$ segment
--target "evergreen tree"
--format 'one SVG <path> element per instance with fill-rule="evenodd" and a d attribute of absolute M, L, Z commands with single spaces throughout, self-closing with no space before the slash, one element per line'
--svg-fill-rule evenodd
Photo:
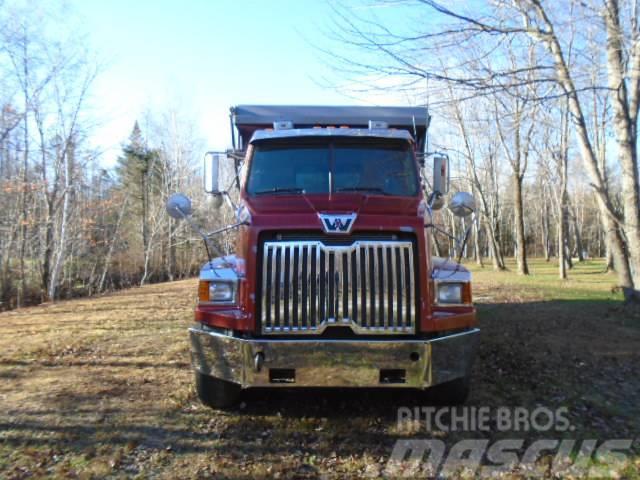
<path fill-rule="evenodd" d="M 160 188 L 162 181 L 162 167 L 159 152 L 148 147 L 136 120 L 129 139 L 129 143 L 123 147 L 123 154 L 118 160 L 117 172 L 121 188 L 125 191 L 129 198 L 132 212 L 140 221 L 143 257 L 149 246 L 149 206 L 152 197 L 160 194 Z"/>

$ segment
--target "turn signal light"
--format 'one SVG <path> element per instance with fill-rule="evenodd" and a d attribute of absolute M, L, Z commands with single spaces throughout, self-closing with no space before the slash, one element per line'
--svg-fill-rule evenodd
<path fill-rule="evenodd" d="M 209 282 L 205 281 L 200 281 L 198 290 L 199 300 L 201 302 L 209 302 Z"/>

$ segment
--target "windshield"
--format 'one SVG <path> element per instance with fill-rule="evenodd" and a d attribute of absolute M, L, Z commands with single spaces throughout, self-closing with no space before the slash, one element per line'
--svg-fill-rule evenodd
<path fill-rule="evenodd" d="M 321 144 L 300 142 L 284 144 L 263 143 L 255 145 L 250 167 L 247 190 L 250 195 L 285 194 L 325 194 L 331 192 L 361 192 L 367 194 L 395 196 L 415 196 L 418 192 L 416 168 L 410 144 L 403 142 L 374 142 L 360 143 L 326 142 Z"/>

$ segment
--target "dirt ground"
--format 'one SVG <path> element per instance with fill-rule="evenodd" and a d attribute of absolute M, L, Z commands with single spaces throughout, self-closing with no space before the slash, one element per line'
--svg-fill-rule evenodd
<path fill-rule="evenodd" d="M 493 422 L 490 431 L 452 432 L 398 427 L 398 406 L 421 407 L 426 399 L 414 392 L 362 391 L 249 391 L 238 408 L 224 412 L 202 407 L 195 398 L 186 330 L 191 321 L 197 286 L 194 280 L 147 286 L 97 298 L 69 301 L 0 314 L 0 478 L 69 477 L 214 478 L 312 478 L 377 477 L 385 474 L 386 463 L 398 439 L 440 438 L 449 446 L 462 439 L 522 438 L 529 443 L 539 438 L 610 439 L 636 439 L 625 476 L 640 477 L 640 379 L 640 313 L 621 305 L 619 293 L 611 292 L 615 277 L 601 273 L 602 265 L 594 261 L 575 268 L 568 283 L 556 280 L 553 265 L 537 262 L 531 278 L 476 269 L 474 293 L 478 306 L 482 334 L 468 406 L 567 408 L 571 432 L 501 431 Z M 508 476 L 528 475 L 515 469 Z"/>

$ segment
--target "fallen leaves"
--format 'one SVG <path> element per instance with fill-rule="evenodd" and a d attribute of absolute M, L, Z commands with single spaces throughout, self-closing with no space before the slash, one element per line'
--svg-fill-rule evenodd
<path fill-rule="evenodd" d="M 224 412 L 207 409 L 197 402 L 193 389 L 186 330 L 192 319 L 192 301 L 197 282 L 189 281 L 148 286 L 102 297 L 31 308 L 0 315 L 0 477 L 9 479 L 42 476 L 197 478 L 222 477 L 262 478 L 371 477 L 382 475 L 396 438 L 425 438 L 425 430 L 398 431 L 396 409 L 400 405 L 422 405 L 422 397 L 408 392 L 367 392 L 346 390 L 325 392 L 274 391 L 268 390 L 250 392 L 235 410 Z M 482 337 L 474 372 L 470 406 L 568 406 L 576 438 L 624 438 L 640 431 L 639 326 L 630 326 L 626 314 L 606 298 L 608 277 L 603 276 L 599 288 L 590 274 L 588 292 L 575 290 L 580 280 L 557 292 L 533 278 L 523 280 L 510 273 L 484 275 L 476 274 Z M 490 432 L 427 432 L 450 445 L 463 438 L 502 438 L 494 421 Z M 596 299 L 585 299 L 593 289 Z M 640 469 L 638 455 L 634 459 L 636 470 Z"/>

